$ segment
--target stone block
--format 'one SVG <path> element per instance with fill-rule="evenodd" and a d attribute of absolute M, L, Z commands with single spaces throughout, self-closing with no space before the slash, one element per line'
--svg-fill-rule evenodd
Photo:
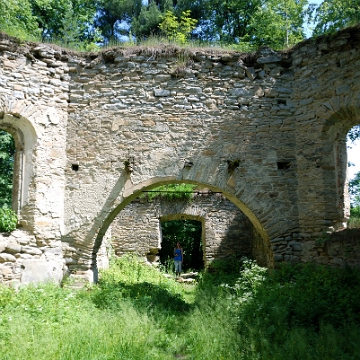
<path fill-rule="evenodd" d="M 37 259 L 31 260 L 24 260 L 23 265 L 24 269 L 21 276 L 21 281 L 23 284 L 34 283 L 39 283 L 43 282 L 52 281 L 58 284 L 62 281 L 63 277 L 63 261 L 48 261 Z"/>
<path fill-rule="evenodd" d="M 21 246 L 18 242 L 14 240 L 10 240 L 5 249 L 5 252 L 12 254 L 19 253 L 21 252 Z"/>
<path fill-rule="evenodd" d="M 14 262 L 16 261 L 16 257 L 10 254 L 6 253 L 0 253 L 0 263 L 10 262 Z"/>

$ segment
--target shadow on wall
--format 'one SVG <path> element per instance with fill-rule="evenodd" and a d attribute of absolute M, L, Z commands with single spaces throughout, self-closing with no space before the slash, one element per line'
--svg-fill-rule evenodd
<path fill-rule="evenodd" d="M 272 256 L 269 247 L 266 246 L 261 236 L 247 217 L 239 210 L 238 210 L 235 217 L 229 220 L 222 229 L 218 228 L 213 229 L 212 231 L 216 232 L 225 230 L 225 235 L 223 235 L 222 240 L 214 255 L 214 259 L 218 259 L 235 258 L 239 260 L 244 257 L 257 261 L 258 265 L 267 267 L 272 262 L 269 260 Z"/>

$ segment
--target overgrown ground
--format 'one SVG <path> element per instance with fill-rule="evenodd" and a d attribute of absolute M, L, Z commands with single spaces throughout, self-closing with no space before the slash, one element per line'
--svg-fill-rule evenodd
<path fill-rule="evenodd" d="M 18 292 L 4 287 L 0 287 L 0 339 L 1 359 L 65 359 L 93 360 L 108 359 L 227 359 L 311 359 L 332 360 L 337 359 L 352 360 L 360 358 L 360 270 L 334 269 L 309 265 L 304 267 L 284 267 L 271 273 L 248 260 L 241 262 L 235 260 L 214 264 L 212 271 L 202 274 L 198 285 L 185 285 L 166 278 L 157 270 L 141 263 L 134 256 L 117 259 L 108 271 L 104 272 L 98 285 L 81 290 L 73 290 L 66 286 L 62 288 L 49 284 L 43 286 L 22 288 Z"/>

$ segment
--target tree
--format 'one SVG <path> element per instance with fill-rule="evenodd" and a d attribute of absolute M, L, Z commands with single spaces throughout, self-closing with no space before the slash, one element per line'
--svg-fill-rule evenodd
<path fill-rule="evenodd" d="M 150 36 L 158 35 L 160 32 L 159 24 L 160 24 L 163 14 L 155 2 L 151 2 L 148 6 L 142 6 L 141 10 L 138 16 L 133 19 L 131 29 L 132 33 L 139 39 Z"/>
<path fill-rule="evenodd" d="M 264 0 L 255 0 L 251 1 L 245 0 L 204 0 L 201 5 L 203 6 L 201 20 L 199 24 L 206 38 L 210 40 L 218 40 L 222 42 L 229 43 L 239 42 L 239 40 L 248 34 L 249 26 L 252 22 L 252 18 L 264 3 Z"/>
<path fill-rule="evenodd" d="M 100 29 L 107 42 L 117 38 L 121 35 L 129 34 L 131 21 L 139 16 L 142 8 L 142 0 L 99 0 L 99 4 L 94 24 Z"/>
<path fill-rule="evenodd" d="M 353 179 L 349 181 L 349 191 L 351 202 L 351 206 L 354 207 L 360 207 L 360 172 L 358 172 Z"/>
<path fill-rule="evenodd" d="M 353 142 L 354 141 L 359 138 L 360 138 L 360 125 L 356 125 L 358 126 L 355 126 L 349 131 L 347 137 L 348 135 L 348 139 Z"/>
<path fill-rule="evenodd" d="M 281 48 L 296 44 L 304 39 L 304 30 L 303 26 L 306 13 L 304 10 L 308 0 L 267 0 L 255 13 L 248 27 L 248 31 L 246 35 L 242 37 L 242 41 L 247 41 L 252 45 L 258 46 L 265 45 L 274 48 Z"/>
<path fill-rule="evenodd" d="M 314 20 L 316 24 L 312 35 L 318 36 L 324 34 L 333 33 L 345 27 L 354 25 L 360 23 L 360 5 L 359 0 L 325 0 L 318 6 L 312 3 L 309 9 L 310 16 L 309 18 L 309 22 Z"/>
<path fill-rule="evenodd" d="M 97 0 L 29 0 L 32 7 L 33 15 L 36 17 L 43 41 L 49 41 L 60 40 L 64 38 L 66 34 L 65 24 L 74 28 L 74 24 L 75 24 L 77 35 L 77 41 L 87 43 L 95 41 L 96 33 L 94 29 L 93 24 L 97 8 Z M 70 17 L 74 17 L 75 21 L 72 21 L 72 25 L 68 25 L 71 21 Z"/>
<path fill-rule="evenodd" d="M 8 133 L 0 129 L 0 208 L 11 208 L 12 198 L 13 174 L 14 159 L 15 149 L 15 145 L 13 137 Z"/>
<path fill-rule="evenodd" d="M 199 38 L 203 40 L 218 41 L 229 44 L 248 44 L 253 47 L 257 47 L 263 45 L 280 48 L 294 44 L 304 39 L 304 32 L 303 25 L 306 14 L 305 7 L 307 0 L 255 0 L 251 1 L 241 0 L 179 0 L 177 4 L 177 15 L 180 10 L 190 9 L 193 18 L 198 20 L 199 25 L 196 32 Z"/>
<path fill-rule="evenodd" d="M 32 13 L 32 9 L 31 5 L 28 0 L 0 0 L 0 29 L 8 34 L 22 38 L 31 36 L 36 37 L 40 34 L 37 23 L 36 18 Z"/>
<path fill-rule="evenodd" d="M 185 44 L 190 36 L 191 31 L 195 29 L 197 20 L 190 18 L 190 9 L 182 13 L 179 19 L 176 17 L 172 11 L 167 11 L 165 15 L 161 17 L 162 21 L 159 26 L 162 32 L 171 40 L 181 44 Z"/>

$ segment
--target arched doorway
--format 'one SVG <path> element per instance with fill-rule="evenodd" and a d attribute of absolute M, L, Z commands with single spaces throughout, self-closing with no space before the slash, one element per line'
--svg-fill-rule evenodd
<path fill-rule="evenodd" d="M 154 212 L 158 214 L 154 218 L 146 215 L 140 216 L 136 210 L 128 208 L 128 204 L 145 202 L 140 195 L 161 185 L 180 183 L 174 180 L 159 182 L 155 182 L 151 185 L 144 186 L 122 201 L 110 214 L 104 222 L 97 236 L 93 250 L 93 270 L 97 273 L 97 265 L 106 264 L 100 257 L 106 253 L 106 243 L 111 240 L 114 246 L 115 254 L 119 256 L 129 251 L 156 256 L 161 245 L 159 222 L 181 216 L 185 218 L 190 215 L 197 219 L 206 218 L 206 214 L 202 213 L 201 206 L 195 206 L 195 210 L 184 210 L 183 205 L 181 209 L 173 210 L 165 217 L 158 209 Z M 272 267 L 273 263 L 273 257 L 268 238 L 264 229 L 249 208 L 234 196 L 216 188 L 208 188 L 205 192 L 216 196 L 216 201 L 225 202 L 231 205 L 232 210 L 223 211 L 221 217 L 216 216 L 217 209 L 210 211 L 213 224 L 218 217 L 218 223 L 207 227 L 205 238 L 205 250 L 204 262 L 211 261 L 216 258 L 230 255 L 239 254 L 239 247 L 242 256 L 247 256 L 257 260 L 260 265 Z M 246 222 L 246 226 L 239 225 L 239 217 L 227 215 L 235 210 L 241 213 L 241 222 Z M 150 232 L 142 231 L 144 222 L 152 225 L 154 229 Z M 207 185 L 186 181 L 193 184 L 198 188 L 205 188 Z M 231 236 L 229 241 L 225 239 L 229 232 L 235 236 Z M 123 219 L 119 221 L 115 220 L 120 213 Z M 119 237 L 123 237 L 121 241 L 113 240 Z M 242 228 L 247 230 L 240 231 L 234 227 Z M 136 239 L 141 239 L 140 244 Z M 127 243 L 126 248 L 123 243 Z M 236 248 L 234 251 L 234 243 Z"/>

